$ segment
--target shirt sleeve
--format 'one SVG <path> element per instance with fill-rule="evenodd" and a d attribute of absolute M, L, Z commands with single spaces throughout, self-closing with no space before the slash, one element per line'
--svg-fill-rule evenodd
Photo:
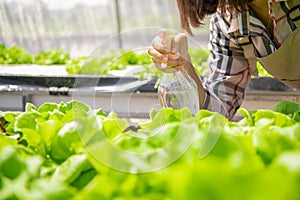
<path fill-rule="evenodd" d="M 229 23 L 224 19 L 220 13 L 217 13 L 212 15 L 210 25 L 210 43 L 207 45 L 211 53 L 209 59 L 210 74 L 204 84 L 207 95 L 203 107 L 205 109 L 220 113 L 230 119 L 232 119 L 237 110 L 241 105 L 244 98 L 245 88 L 248 86 L 251 76 L 249 68 L 248 60 L 244 58 L 243 50 L 236 42 L 233 36 L 225 32 L 229 29 Z"/>

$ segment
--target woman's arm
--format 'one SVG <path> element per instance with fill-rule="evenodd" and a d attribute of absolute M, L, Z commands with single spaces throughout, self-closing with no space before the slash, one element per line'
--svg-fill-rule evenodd
<path fill-rule="evenodd" d="M 204 102 L 206 98 L 206 94 L 203 84 L 195 70 L 194 67 L 191 62 L 187 62 L 185 65 L 185 68 L 187 72 L 194 81 L 196 82 L 198 90 L 199 98 L 199 105 L 200 109 L 202 109 L 204 105 Z"/>
<path fill-rule="evenodd" d="M 241 105 L 244 98 L 245 89 L 248 85 L 251 78 L 248 61 L 244 57 L 242 48 L 233 42 L 234 38 L 233 38 L 225 32 L 229 29 L 229 25 L 219 12 L 212 16 L 210 27 L 210 38 L 209 49 L 211 52 L 209 59 L 209 65 L 211 72 L 204 84 L 201 82 L 200 78 L 195 71 L 188 53 L 188 48 L 186 36 L 182 34 L 177 35 L 172 42 L 172 50 L 160 49 L 159 40 L 154 39 L 152 46 L 148 51 L 152 58 L 157 68 L 164 72 L 169 73 L 175 70 L 179 70 L 178 66 L 184 66 L 186 70 L 193 79 L 198 84 L 199 99 L 200 108 L 218 112 L 231 119 Z M 167 62 L 167 67 L 162 69 L 161 65 L 162 62 Z M 168 56 L 170 54 L 173 56 Z"/>

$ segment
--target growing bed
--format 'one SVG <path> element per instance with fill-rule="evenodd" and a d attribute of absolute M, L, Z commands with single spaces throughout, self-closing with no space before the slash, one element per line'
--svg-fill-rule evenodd
<path fill-rule="evenodd" d="M 133 76 L 129 68 L 108 75 L 84 74 L 71 75 L 66 73 L 64 65 L 55 66 L 29 65 L 0 66 L 0 197 L 4 199 L 50 199 L 106 199 L 121 200 L 150 199 L 181 200 L 216 199 L 220 200 L 245 199 L 253 200 L 262 199 L 273 199 L 278 200 L 287 199 L 300 200 L 300 114 L 299 91 L 286 86 L 272 77 L 264 77 L 252 78 L 243 105 L 234 121 L 229 121 L 218 113 L 202 110 L 193 116 L 188 109 L 177 110 L 160 108 L 155 87 L 156 79 L 142 80 Z"/>

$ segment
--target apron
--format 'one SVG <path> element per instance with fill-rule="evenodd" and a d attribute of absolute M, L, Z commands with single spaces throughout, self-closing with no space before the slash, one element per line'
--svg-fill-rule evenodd
<path fill-rule="evenodd" d="M 291 33 L 284 41 L 277 51 L 265 57 L 261 58 L 256 57 L 254 51 L 254 46 L 250 41 L 249 36 L 245 36 L 238 38 L 238 42 L 242 47 L 244 51 L 244 55 L 248 60 L 251 74 L 257 75 L 256 61 L 259 61 L 269 74 L 270 74 L 275 78 L 279 80 L 289 86 L 300 90 L 300 27 L 299 27 Z M 300 21 L 298 18 L 296 23 L 299 23 Z"/>

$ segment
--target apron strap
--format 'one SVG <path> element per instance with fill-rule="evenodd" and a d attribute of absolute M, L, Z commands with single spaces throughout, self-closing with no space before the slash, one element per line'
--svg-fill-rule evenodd
<path fill-rule="evenodd" d="M 240 36 L 237 41 L 238 41 L 239 45 L 243 48 L 244 52 L 244 56 L 248 61 L 250 72 L 252 75 L 257 76 L 258 76 L 258 72 L 256 62 L 257 62 L 256 57 L 254 51 L 254 47 L 251 41 L 251 40 L 250 36 Z"/>
<path fill-rule="evenodd" d="M 297 5 L 291 8 L 287 13 L 287 18 L 288 18 L 294 22 L 298 21 L 299 19 L 300 21 L 300 15 L 296 16 L 293 16 L 293 13 L 297 14 L 298 12 L 299 14 L 300 8 L 300 4 L 298 5 Z"/>

